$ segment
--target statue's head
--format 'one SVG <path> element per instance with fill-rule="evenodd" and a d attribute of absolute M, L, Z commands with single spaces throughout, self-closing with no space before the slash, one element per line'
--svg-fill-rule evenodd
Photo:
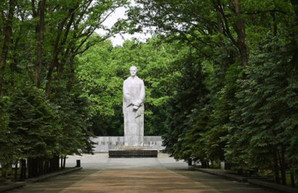
<path fill-rule="evenodd" d="M 132 77 L 135 77 L 137 73 L 138 70 L 136 66 L 131 66 L 130 69 L 130 73 Z"/>

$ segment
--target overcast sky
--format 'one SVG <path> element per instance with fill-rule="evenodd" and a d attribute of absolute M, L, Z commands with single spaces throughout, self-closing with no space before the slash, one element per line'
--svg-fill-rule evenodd
<path fill-rule="evenodd" d="M 127 34 L 117 34 L 113 37 L 110 38 L 113 44 L 113 46 L 117 46 L 122 45 L 124 41 L 129 39 L 136 38 L 140 40 L 140 41 L 144 41 L 152 36 L 150 34 L 140 33 L 136 33 L 132 35 L 125 33 Z M 109 28 L 113 26 L 116 21 L 120 18 L 125 18 L 125 13 L 126 9 L 123 7 L 119 7 L 121 8 L 116 9 L 114 13 L 109 16 L 103 24 Z M 100 30 L 96 30 L 97 33 L 102 35 L 105 33 L 104 31 L 99 29 Z"/>

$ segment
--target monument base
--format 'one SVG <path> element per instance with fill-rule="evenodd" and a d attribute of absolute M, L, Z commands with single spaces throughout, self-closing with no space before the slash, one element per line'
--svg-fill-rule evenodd
<path fill-rule="evenodd" d="M 109 150 L 109 158 L 148 158 L 157 157 L 158 155 L 158 151 L 155 149 L 150 149 L 150 147 L 137 147 L 131 146 L 133 147 L 128 146 L 124 146 L 124 147 L 117 149 Z"/>

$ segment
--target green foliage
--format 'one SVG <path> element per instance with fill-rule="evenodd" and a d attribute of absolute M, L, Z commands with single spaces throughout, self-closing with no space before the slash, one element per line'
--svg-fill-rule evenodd
<path fill-rule="evenodd" d="M 270 38 L 264 44 L 262 53 L 257 53 L 250 63 L 252 64 L 245 69 L 246 76 L 243 80 L 239 80 L 239 87 L 236 93 L 237 107 L 234 109 L 231 117 L 232 121 L 230 135 L 228 135 L 227 159 L 236 166 L 244 168 L 248 165 L 251 167 L 257 167 L 265 169 L 274 169 L 272 164 L 275 154 L 282 154 L 281 149 L 292 149 L 298 134 L 297 128 L 298 123 L 296 118 L 298 114 L 298 100 L 295 86 L 298 76 L 292 73 L 292 67 L 290 61 L 291 55 L 287 55 L 288 46 L 275 39 Z M 293 156 L 293 152 L 287 150 L 286 159 L 296 161 Z"/>
<path fill-rule="evenodd" d="M 13 161 L 13 151 L 11 151 L 5 152 L 10 149 L 11 149 L 12 145 L 10 138 L 10 130 L 8 126 L 9 122 L 9 115 L 8 111 L 10 104 L 10 98 L 6 96 L 4 96 L 0 98 L 0 161 L 1 165 L 5 166 Z"/>
<path fill-rule="evenodd" d="M 180 47 L 185 47 L 190 52 L 182 52 L 181 56 L 169 64 L 176 67 L 178 76 L 171 80 L 171 87 L 173 94 L 168 100 L 165 112 L 166 118 L 164 141 L 168 152 L 178 159 L 199 159 L 202 163 L 209 160 L 214 161 L 222 160 L 228 162 L 235 169 L 244 170 L 267 169 L 274 171 L 278 182 L 280 173 L 282 182 L 285 183 L 285 168 L 297 169 L 297 64 L 298 60 L 297 53 L 297 4 L 292 1 L 242 1 L 238 7 L 234 1 L 148 1 L 138 0 L 139 4 L 130 10 L 129 15 L 130 23 L 127 27 L 135 26 L 135 30 L 150 26 L 156 27 L 158 32 L 162 32 L 165 41 L 170 42 L 178 39 Z"/>
<path fill-rule="evenodd" d="M 17 86 L 11 98 L 11 104 L 9 108 L 10 120 L 9 124 L 10 134 L 9 138 L 12 144 L 16 158 L 37 157 L 50 158 L 59 153 L 59 138 L 61 138 L 61 127 L 59 123 L 59 118 L 57 115 L 57 107 L 45 99 L 45 93 L 41 90 L 27 83 Z"/>
<path fill-rule="evenodd" d="M 92 143 L 89 138 L 93 134 L 86 129 L 89 125 L 90 114 L 89 109 L 89 103 L 86 98 L 81 97 L 81 90 L 74 89 L 71 93 L 67 92 L 60 86 L 55 86 L 55 94 L 51 96 L 53 101 L 57 106 L 57 116 L 59 117 L 58 122 L 61 128 L 61 135 L 58 139 L 59 145 L 59 154 L 64 156 L 75 153 L 79 154 L 83 152 L 86 153 L 92 153 Z"/>
<path fill-rule="evenodd" d="M 204 84 L 204 75 L 200 66 L 200 60 L 191 56 L 181 60 L 178 68 L 180 68 L 181 76 L 175 80 L 175 86 L 171 88 L 174 90 L 174 95 L 168 104 L 172 106 L 171 107 L 168 112 L 167 126 L 167 130 L 164 136 L 164 145 L 166 145 L 167 151 L 173 155 L 177 159 L 184 159 L 186 160 L 191 157 L 194 158 L 205 158 L 203 154 L 205 153 L 196 148 L 200 145 L 202 137 L 201 134 L 205 131 L 208 120 L 206 105 L 206 96 L 208 92 Z"/>
<path fill-rule="evenodd" d="M 41 160 L 45 161 L 69 154 L 92 151 L 92 143 L 89 138 L 92 134 L 87 128 L 93 114 L 89 112 L 91 102 L 82 93 L 82 88 L 77 80 L 77 56 L 83 53 L 96 43 L 101 42 L 112 35 L 111 33 L 95 39 L 90 38 L 96 29 L 104 29 L 103 23 L 109 14 L 113 12 L 116 8 L 127 4 L 127 0 L 108 0 L 104 1 L 84 0 L 64 1 L 60 0 L 48 1 L 43 0 L 33 1 L 26 0 L 22 1 L 13 1 L 5 0 L 0 2 L 0 53 L 0 139 L 0 164 L 9 164 L 20 159 Z"/>
<path fill-rule="evenodd" d="M 159 39 L 155 38 L 146 43 L 142 43 L 135 41 L 126 41 L 122 47 L 112 47 L 111 42 L 103 42 L 93 47 L 80 57 L 78 71 L 78 75 L 83 88 L 82 96 L 87 98 L 91 105 L 89 110 L 93 118 L 92 119 L 93 124 L 92 128 L 96 135 L 123 135 L 122 95 L 123 82 L 129 75 L 129 66 L 136 65 L 139 69 L 138 75 L 144 80 L 146 89 L 145 130 L 145 135 L 158 135 L 163 133 L 164 127 L 164 117 L 167 111 L 166 104 L 172 96 L 173 91 L 169 85 L 180 73 L 176 66 L 169 66 L 170 63 L 182 55 L 179 51 L 168 44 L 159 43 Z"/>
<path fill-rule="evenodd" d="M 227 134 L 229 133 L 230 117 L 231 111 L 236 108 L 235 103 L 236 99 L 235 98 L 235 94 L 237 87 L 236 81 L 237 81 L 241 73 L 241 69 L 238 64 L 234 64 L 229 66 L 225 73 L 224 79 L 222 80 L 224 84 L 216 93 L 212 93 L 210 101 L 213 106 L 213 110 L 211 115 L 212 122 L 210 122 L 210 129 L 206 132 L 207 148 L 208 146 L 207 152 L 208 158 L 212 160 L 219 160 L 224 161 L 225 159 L 224 155 L 224 151 L 227 139 Z"/>
<path fill-rule="evenodd" d="M 8 128 L 9 118 L 9 113 L 8 115 L 7 111 L 9 104 L 10 98 L 6 96 L 4 96 L 0 98 L 0 110 L 1 108 L 0 112 L 1 116 L 0 117 L 1 118 L 0 121 L 0 128 L 4 130 L 3 131 Z"/>

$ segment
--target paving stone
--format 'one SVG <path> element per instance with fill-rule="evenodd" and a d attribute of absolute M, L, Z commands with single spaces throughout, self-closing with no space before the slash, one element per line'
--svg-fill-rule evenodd
<path fill-rule="evenodd" d="M 249 184 L 230 180 L 218 176 L 196 171 L 192 171 L 188 170 L 188 164 L 182 161 L 177 161 L 165 154 L 159 154 L 158 158 L 108 158 L 108 154 L 97 154 L 93 155 L 71 156 L 67 159 L 67 166 L 74 166 L 77 159 L 81 160 L 83 169 L 66 175 L 60 175 L 41 182 L 27 184 L 24 188 L 16 189 L 9 192 L 12 193 L 148 193 L 207 193 L 277 193 L 277 191 L 262 188 L 257 186 L 253 186 Z"/>

